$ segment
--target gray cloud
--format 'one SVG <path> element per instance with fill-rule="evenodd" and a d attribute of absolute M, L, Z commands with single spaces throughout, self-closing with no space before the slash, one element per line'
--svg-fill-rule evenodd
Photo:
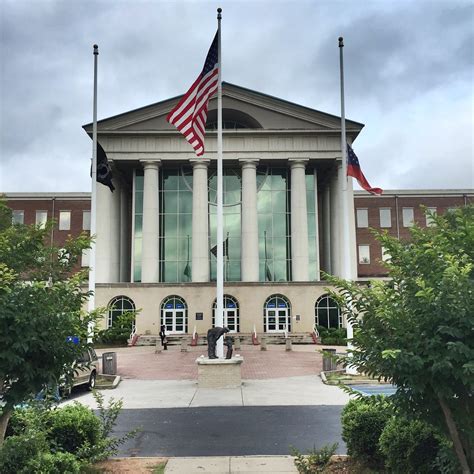
<path fill-rule="evenodd" d="M 423 187 L 473 187 L 473 58 L 474 6 L 468 1 L 312 1 L 223 1 L 223 76 L 224 80 L 334 114 L 339 114 L 339 63 L 337 39 L 341 34 L 345 37 L 346 109 L 348 117 L 367 124 L 354 146 L 372 185 L 392 188 Z M 0 189 L 6 191 L 81 191 L 89 189 L 90 140 L 80 126 L 92 120 L 92 43 L 99 43 L 99 119 L 182 94 L 200 69 L 216 25 L 216 2 L 116 1 L 3 0 L 1 9 L 1 125 L 0 130 L 1 176 Z M 451 165 L 440 173 L 447 156 Z"/>

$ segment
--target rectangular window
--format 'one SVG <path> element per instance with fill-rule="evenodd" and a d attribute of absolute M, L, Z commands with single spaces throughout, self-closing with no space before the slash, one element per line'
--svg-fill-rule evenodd
<path fill-rule="evenodd" d="M 12 224 L 15 225 L 20 225 L 24 224 L 24 211 L 22 210 L 13 210 L 12 213 Z"/>
<path fill-rule="evenodd" d="M 359 264 L 370 264 L 370 246 L 368 245 L 360 245 L 358 246 L 359 256 Z"/>
<path fill-rule="evenodd" d="M 90 261 L 90 249 L 84 249 L 82 252 L 81 263 L 81 267 L 89 267 Z"/>
<path fill-rule="evenodd" d="M 391 257 L 390 255 L 384 247 L 381 247 L 381 249 L 382 261 L 385 262 L 391 259 Z"/>
<path fill-rule="evenodd" d="M 360 228 L 367 228 L 368 226 L 368 209 L 359 208 L 356 210 L 357 214 L 357 227 Z"/>
<path fill-rule="evenodd" d="M 36 219 L 35 221 L 36 225 L 42 227 L 40 228 L 44 228 L 46 224 L 48 215 L 47 211 L 37 210 L 36 213 Z"/>
<path fill-rule="evenodd" d="M 433 226 L 434 224 L 433 218 L 428 214 L 436 215 L 437 213 L 437 208 L 435 207 L 429 207 L 425 210 L 427 211 L 426 218 L 426 226 L 429 227 Z"/>
<path fill-rule="evenodd" d="M 91 215 L 90 211 L 83 211 L 83 216 L 82 229 L 85 230 L 90 230 L 91 226 Z"/>
<path fill-rule="evenodd" d="M 59 214 L 59 230 L 70 230 L 71 222 L 71 211 L 60 211 Z"/>
<path fill-rule="evenodd" d="M 391 208 L 381 208 L 379 209 L 380 223 L 380 227 L 383 228 L 389 228 L 392 226 L 391 219 Z"/>
<path fill-rule="evenodd" d="M 412 227 L 414 223 L 414 209 L 412 208 L 403 208 L 402 213 L 403 211 L 403 227 Z"/>

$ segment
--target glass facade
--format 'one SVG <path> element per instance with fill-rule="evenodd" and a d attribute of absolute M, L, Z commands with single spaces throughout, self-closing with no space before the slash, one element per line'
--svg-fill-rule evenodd
<path fill-rule="evenodd" d="M 240 281 L 241 277 L 241 174 L 240 169 L 229 168 L 223 170 L 223 231 L 224 241 L 228 238 L 228 243 L 223 247 L 227 248 L 227 256 L 224 256 L 224 279 L 227 281 Z M 209 249 L 212 249 L 217 243 L 217 175 L 215 170 L 209 170 L 208 186 L 209 194 Z M 217 260 L 213 253 L 210 251 L 210 261 L 211 281 L 215 281 L 217 277 L 217 272 L 216 268 Z"/>
<path fill-rule="evenodd" d="M 259 253 L 259 281 L 291 281 L 290 224 L 290 190 L 288 170 L 279 168 L 269 168 L 264 171 L 260 169 L 257 175 L 257 186 L 258 190 L 257 197 Z"/>
<path fill-rule="evenodd" d="M 192 168 L 163 169 L 160 174 L 159 198 L 160 214 L 160 282 L 186 282 L 191 281 L 192 243 Z"/>
<path fill-rule="evenodd" d="M 159 256 L 159 281 L 172 283 L 189 282 L 192 278 L 192 167 L 161 168 L 159 175 Z M 290 169 L 285 168 L 257 167 L 257 203 L 259 258 L 259 281 L 291 281 Z M 242 180 L 240 168 L 224 168 L 223 183 L 224 256 L 224 280 L 229 281 L 241 281 L 241 198 Z M 313 169 L 307 169 L 306 174 L 306 187 L 308 228 L 309 278 L 312 282 L 318 279 L 317 273 L 319 256 L 318 251 L 316 214 L 315 177 Z M 134 189 L 133 282 L 141 282 L 144 175 L 143 170 L 135 170 Z M 216 170 L 209 169 L 208 182 L 209 212 L 209 260 L 211 281 L 215 281 L 217 260 L 213 251 L 217 244 L 217 207 L 216 203 L 217 185 Z"/>

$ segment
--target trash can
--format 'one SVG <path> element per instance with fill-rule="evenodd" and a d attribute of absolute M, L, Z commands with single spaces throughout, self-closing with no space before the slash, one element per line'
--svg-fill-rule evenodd
<path fill-rule="evenodd" d="M 335 361 L 334 357 L 336 354 L 336 349 L 323 349 L 323 371 L 332 371 L 337 369 L 337 365 L 336 360 Z"/>
<path fill-rule="evenodd" d="M 107 352 L 102 355 L 102 372 L 103 374 L 112 375 L 116 375 L 117 371 L 117 354 L 114 352 Z"/>

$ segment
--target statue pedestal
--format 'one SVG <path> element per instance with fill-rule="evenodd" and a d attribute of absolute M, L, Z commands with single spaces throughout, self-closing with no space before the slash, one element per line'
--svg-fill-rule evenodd
<path fill-rule="evenodd" d="M 241 386 L 241 365 L 244 359 L 240 356 L 236 356 L 229 359 L 210 359 L 202 356 L 195 360 L 198 365 L 198 388 L 235 388 Z"/>

